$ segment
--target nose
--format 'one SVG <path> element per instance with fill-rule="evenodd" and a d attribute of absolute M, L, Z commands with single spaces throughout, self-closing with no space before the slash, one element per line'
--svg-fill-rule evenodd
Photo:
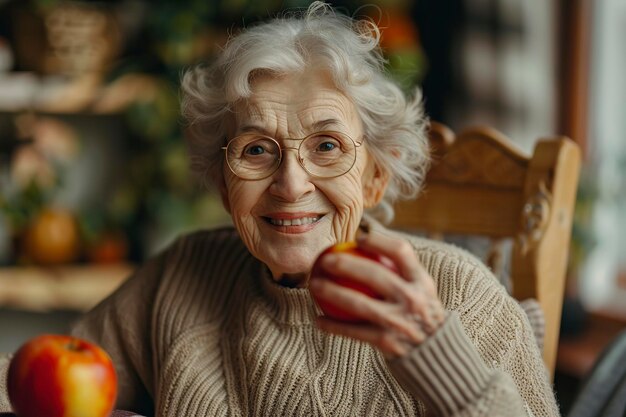
<path fill-rule="evenodd" d="M 315 189 L 310 176 L 299 163 L 297 151 L 292 149 L 284 149 L 281 164 L 276 172 L 272 176 L 272 183 L 268 191 L 274 196 L 288 202 L 295 202 Z"/>

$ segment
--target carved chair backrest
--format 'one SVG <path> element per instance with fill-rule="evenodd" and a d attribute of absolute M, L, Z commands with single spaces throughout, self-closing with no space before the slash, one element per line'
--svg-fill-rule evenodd
<path fill-rule="evenodd" d="M 431 122 L 430 137 L 433 160 L 432 166 L 426 177 L 424 192 L 414 200 L 400 202 L 395 206 L 396 213 L 392 228 L 423 231 L 432 236 L 442 236 L 447 234 L 484 236 L 496 240 L 512 237 L 510 276 L 513 296 L 520 301 L 534 297 L 539 303 L 545 318 L 545 333 L 542 353 L 547 368 L 551 375 L 554 371 L 565 282 L 566 269 L 580 163 L 579 147 L 568 138 L 560 137 L 542 139 L 538 141 L 530 158 L 517 150 L 505 136 L 490 128 L 482 127 L 465 130 L 457 135 L 444 125 Z"/>

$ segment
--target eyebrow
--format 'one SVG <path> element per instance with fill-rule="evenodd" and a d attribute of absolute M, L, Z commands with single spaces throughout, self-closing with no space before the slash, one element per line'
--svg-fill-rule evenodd
<path fill-rule="evenodd" d="M 345 125 L 344 123 L 337 119 L 329 118 L 331 119 L 327 119 L 315 122 L 312 126 L 313 130 L 316 131 L 323 130 L 331 126 L 335 125 L 343 128 Z"/>
<path fill-rule="evenodd" d="M 266 136 L 272 136 L 269 132 L 269 131 L 262 127 L 263 126 L 252 124 L 247 124 L 238 129 L 238 134 L 254 132 L 260 133 Z"/>
<path fill-rule="evenodd" d="M 337 119 L 331 118 L 314 122 L 310 127 L 311 133 L 327 129 L 330 126 L 337 126 L 342 128 L 346 126 L 344 123 Z M 267 129 L 259 125 L 255 124 L 247 124 L 238 129 L 239 134 L 246 133 L 255 132 L 260 133 L 266 136 L 272 136 Z"/>

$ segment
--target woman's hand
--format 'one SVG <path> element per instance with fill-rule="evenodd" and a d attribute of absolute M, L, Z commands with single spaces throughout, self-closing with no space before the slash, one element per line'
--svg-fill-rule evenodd
<path fill-rule="evenodd" d="M 321 259 L 323 269 L 330 273 L 348 278 L 366 285 L 382 296 L 382 300 L 371 298 L 359 292 L 339 285 L 327 279 L 310 279 L 310 290 L 316 297 L 341 306 L 342 309 L 365 321 L 365 324 L 354 324 L 341 322 L 324 316 L 318 319 L 318 326 L 326 332 L 349 337 L 367 342 L 378 348 L 386 357 L 404 356 L 412 347 L 419 344 L 436 331 L 445 318 L 445 311 L 437 295 L 435 286 L 432 278 L 418 260 L 411 245 L 406 241 L 375 233 L 358 240 L 358 245 L 367 251 L 380 253 L 394 261 L 401 274 L 396 274 L 384 266 L 371 260 L 344 253 L 329 253 Z"/>

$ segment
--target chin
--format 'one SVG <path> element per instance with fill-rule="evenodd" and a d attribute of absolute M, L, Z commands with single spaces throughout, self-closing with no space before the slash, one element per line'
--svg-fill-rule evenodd
<path fill-rule="evenodd" d="M 280 264 L 268 264 L 274 278 L 277 279 L 285 275 L 304 275 L 308 276 L 313 264 L 313 260 L 303 262 L 293 262 L 288 265 Z"/>
<path fill-rule="evenodd" d="M 269 245 L 264 250 L 257 252 L 257 258 L 267 265 L 275 278 L 284 274 L 302 274 L 304 273 L 308 275 L 318 254 L 318 248 L 314 246 L 274 245 L 270 249 Z"/>

